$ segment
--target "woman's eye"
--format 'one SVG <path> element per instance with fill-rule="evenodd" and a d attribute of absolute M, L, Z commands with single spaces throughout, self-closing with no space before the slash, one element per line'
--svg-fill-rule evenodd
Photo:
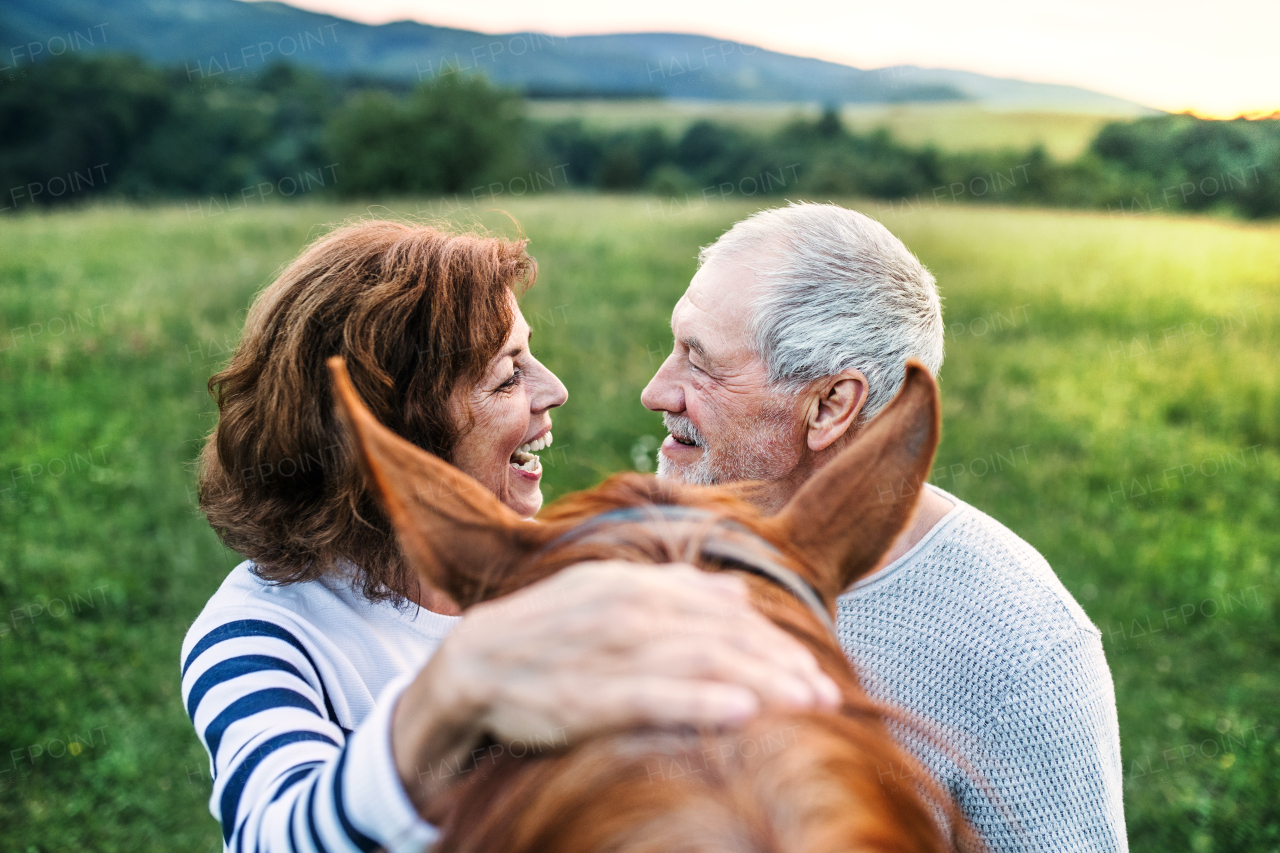
<path fill-rule="evenodd" d="M 523 373 L 522 369 L 516 368 L 510 377 L 501 383 L 497 388 L 498 391 L 508 390 L 518 385 Z"/>

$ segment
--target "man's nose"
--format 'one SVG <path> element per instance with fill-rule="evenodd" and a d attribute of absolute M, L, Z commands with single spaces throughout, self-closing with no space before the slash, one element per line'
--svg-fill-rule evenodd
<path fill-rule="evenodd" d="M 655 411 L 678 413 L 683 411 L 684 406 L 682 389 L 672 376 L 674 352 L 660 366 L 657 372 L 642 392 L 641 401 L 646 408 Z"/>

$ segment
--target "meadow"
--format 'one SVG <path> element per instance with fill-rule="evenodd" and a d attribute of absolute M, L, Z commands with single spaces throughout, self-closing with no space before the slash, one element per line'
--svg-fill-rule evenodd
<path fill-rule="evenodd" d="M 935 272 L 944 296 L 948 353 L 941 377 L 945 427 L 933 482 L 1000 519 L 1043 553 L 1101 630 L 1116 684 L 1124 759 L 1126 812 L 1133 851 L 1280 851 L 1280 631 L 1275 614 L 1280 541 L 1280 225 L 946 205 L 914 214 L 892 207 L 882 220 Z M 5 219 L 0 259 L 0 850 L 217 851 L 221 838 L 207 808 L 210 786 L 206 756 L 190 727 L 179 698 L 178 649 L 187 627 L 237 558 L 222 547 L 194 507 L 193 459 L 214 421 L 205 381 L 229 356 L 251 299 L 306 242 L 353 215 L 412 216 L 442 208 L 424 198 L 374 207 L 325 203 L 257 207 L 207 218 L 193 208 L 103 206 Z M 592 485 L 613 471 L 650 468 L 662 421 L 639 404 L 639 392 L 670 348 L 669 312 L 695 269 L 696 250 L 754 208 L 742 202 L 680 208 L 641 196 L 554 195 L 513 201 L 506 208 L 529 238 L 541 275 L 523 302 L 538 353 L 571 390 L 568 405 L 554 414 L 555 445 L 543 455 L 549 498 Z M 502 211 L 462 210 L 452 218 L 511 234 L 516 227 Z M 845 204 L 882 216 L 885 208 L 848 199 Z"/>
<path fill-rule="evenodd" d="M 884 127 L 899 140 L 911 146 L 931 144 L 946 152 L 1009 148 L 1024 150 L 1040 143 L 1052 157 L 1066 161 L 1081 155 L 1100 128 L 1108 122 L 1131 116 L 1045 110 L 1000 109 L 967 102 L 845 105 L 839 110 L 843 124 L 854 133 L 866 133 Z M 530 117 L 544 121 L 580 119 L 586 126 L 606 131 L 658 127 L 677 137 L 698 120 L 769 133 L 796 119 L 816 120 L 823 110 L 820 104 L 679 100 L 529 100 L 527 107 Z"/>

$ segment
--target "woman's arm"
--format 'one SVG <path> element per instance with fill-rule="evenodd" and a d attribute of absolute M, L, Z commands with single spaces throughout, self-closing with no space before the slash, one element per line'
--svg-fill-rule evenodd
<path fill-rule="evenodd" d="M 229 620 L 206 632 L 194 645 L 183 663 L 183 696 L 191 719 L 211 758 L 213 777 L 211 809 L 221 823 L 226 849 L 277 853 L 297 851 L 360 851 L 382 846 L 391 851 L 420 850 L 435 837 L 435 830 L 420 819 L 399 782 L 390 749 L 390 721 L 395 695 L 388 695 L 353 733 L 340 728 L 312 656 L 286 619 L 245 618 Z"/>

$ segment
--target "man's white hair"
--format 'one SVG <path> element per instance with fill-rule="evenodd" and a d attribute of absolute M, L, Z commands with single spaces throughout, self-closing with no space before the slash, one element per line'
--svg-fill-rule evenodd
<path fill-rule="evenodd" d="M 699 254 L 699 267 L 711 262 L 737 264 L 755 273 L 763 286 L 753 302 L 750 330 L 755 350 L 768 368 L 769 382 L 790 391 L 847 369 L 858 369 L 866 376 L 870 389 L 859 419 L 866 421 L 891 401 L 904 380 L 906 359 L 916 357 L 936 376 L 942 364 L 945 331 L 934 277 L 889 229 L 863 214 L 831 204 L 792 203 L 787 207 L 760 211 L 739 222 Z"/>

